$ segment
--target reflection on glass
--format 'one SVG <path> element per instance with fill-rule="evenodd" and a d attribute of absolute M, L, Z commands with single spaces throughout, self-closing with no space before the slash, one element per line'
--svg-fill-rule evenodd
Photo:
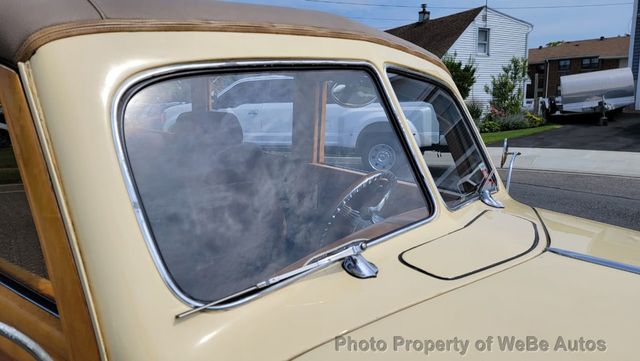
<path fill-rule="evenodd" d="M 429 209 L 408 165 L 408 161 L 390 124 L 387 110 L 380 104 L 377 89 L 368 73 L 361 70 L 273 71 L 218 73 L 204 76 L 185 76 L 152 84 L 133 96 L 126 108 L 123 121 L 125 146 L 134 180 L 155 242 L 169 273 L 183 292 L 200 301 L 217 300 L 304 263 L 311 257 L 357 239 L 372 239 L 428 217 Z M 368 104 L 345 106 L 337 103 L 329 91 L 338 82 L 363 94 L 375 94 L 375 99 Z M 350 79 L 357 83 L 351 88 Z"/>
<path fill-rule="evenodd" d="M 426 162 L 442 197 L 448 206 L 455 207 L 476 196 L 479 187 L 484 179 L 490 173 L 478 145 L 474 139 L 469 124 L 465 121 L 462 111 L 446 90 L 433 83 L 426 81 L 391 72 L 389 77 L 405 116 L 416 131 L 416 139 L 422 151 Z M 495 188 L 495 178 L 490 181 Z"/>

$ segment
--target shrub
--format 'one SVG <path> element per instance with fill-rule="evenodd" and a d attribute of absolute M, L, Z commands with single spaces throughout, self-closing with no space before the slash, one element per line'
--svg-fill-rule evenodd
<path fill-rule="evenodd" d="M 483 112 L 483 107 L 482 103 L 476 102 L 474 101 L 470 101 L 466 103 L 467 108 L 473 120 L 477 122 L 481 119 Z"/>
<path fill-rule="evenodd" d="M 485 92 L 492 96 L 491 106 L 507 114 L 517 114 L 521 112 L 521 104 L 523 97 L 523 92 L 522 85 L 527 73 L 527 60 L 513 57 L 508 66 L 503 66 L 502 71 L 498 76 L 492 76 L 491 85 L 485 85 Z"/>
<path fill-rule="evenodd" d="M 455 52 L 453 55 L 447 54 L 441 59 L 449 71 L 459 91 L 463 98 L 467 98 L 471 89 L 476 81 L 475 73 L 477 69 L 471 57 L 467 64 L 463 65 L 462 62 L 456 59 L 457 55 Z"/>
<path fill-rule="evenodd" d="M 497 132 L 502 130 L 501 126 L 498 122 L 491 120 L 486 120 L 485 118 L 485 120 L 479 123 L 478 127 L 480 132 L 482 133 L 486 133 Z"/>
<path fill-rule="evenodd" d="M 532 113 L 527 111 L 526 113 L 525 111 L 525 116 L 526 120 L 530 123 L 531 127 L 538 127 L 544 124 L 544 119 Z"/>
<path fill-rule="evenodd" d="M 478 129 L 483 133 L 503 131 L 529 128 L 541 126 L 545 121 L 541 118 L 529 112 L 510 114 L 506 114 L 494 108 L 492 108 L 489 113 L 485 116 L 484 120 L 480 122 L 476 122 Z"/>
<path fill-rule="evenodd" d="M 530 122 L 525 118 L 523 114 L 508 114 L 503 117 L 497 118 L 496 121 L 500 126 L 502 130 L 512 130 L 519 129 L 530 128 L 531 126 Z"/>

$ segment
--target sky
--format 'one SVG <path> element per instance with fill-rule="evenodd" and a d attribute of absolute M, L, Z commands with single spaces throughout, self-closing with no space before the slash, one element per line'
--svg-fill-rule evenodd
<path fill-rule="evenodd" d="M 633 6 L 633 0 L 487 0 L 488 6 L 533 24 L 534 28 L 529 37 L 529 48 L 537 47 L 553 41 L 589 39 L 604 36 L 609 37 L 631 33 Z M 399 26 L 416 21 L 421 3 L 427 3 L 432 19 L 484 5 L 486 0 L 228 0 L 228 1 L 282 6 L 318 10 L 344 16 L 382 30 Z M 366 6 L 353 4 L 380 4 L 386 6 Z M 337 4 L 346 2 L 352 4 Z"/>

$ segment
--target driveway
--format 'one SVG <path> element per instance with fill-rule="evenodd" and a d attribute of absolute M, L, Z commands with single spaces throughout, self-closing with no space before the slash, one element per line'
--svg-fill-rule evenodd
<path fill-rule="evenodd" d="M 597 117 L 592 116 L 578 115 L 555 117 L 554 122 L 562 124 L 561 128 L 520 138 L 509 140 L 509 145 L 514 147 L 533 148 L 550 148 L 579 149 L 615 151 L 640 152 L 640 114 L 627 113 L 618 115 L 615 120 L 610 121 L 608 126 L 597 126 Z"/>

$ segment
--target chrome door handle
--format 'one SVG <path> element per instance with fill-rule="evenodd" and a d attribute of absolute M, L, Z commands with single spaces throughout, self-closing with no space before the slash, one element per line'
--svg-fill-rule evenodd
<path fill-rule="evenodd" d="M 26 335 L 14 328 L 4 323 L 0 322 L 0 336 L 6 338 L 15 343 L 30 354 L 38 361 L 53 361 L 49 354 L 39 345 L 34 341 Z"/>
<path fill-rule="evenodd" d="M 256 110 L 251 110 L 247 113 L 252 116 L 256 116 L 258 113 L 258 111 Z"/>

